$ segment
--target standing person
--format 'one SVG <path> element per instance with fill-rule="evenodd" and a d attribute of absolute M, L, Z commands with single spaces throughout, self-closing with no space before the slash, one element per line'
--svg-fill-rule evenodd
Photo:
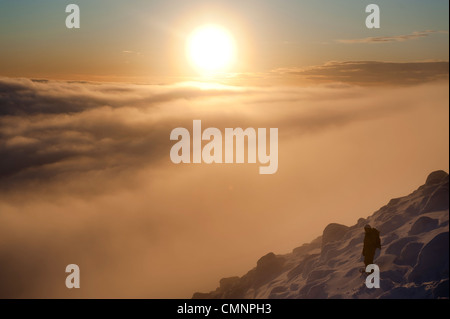
<path fill-rule="evenodd" d="M 362 254 L 364 258 L 365 267 L 373 263 L 374 256 L 377 248 L 381 250 L 381 243 L 379 234 L 380 234 L 378 230 L 374 228 L 372 228 L 368 223 L 364 228 L 365 232 L 364 243 Z"/>

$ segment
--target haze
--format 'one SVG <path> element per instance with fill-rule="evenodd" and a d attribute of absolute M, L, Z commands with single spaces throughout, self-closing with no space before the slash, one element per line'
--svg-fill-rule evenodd
<path fill-rule="evenodd" d="M 430 171 L 449 170 L 448 1 L 378 1 L 383 13 L 382 29 L 369 31 L 364 25 L 366 13 L 360 1 L 199 1 L 78 1 L 83 19 L 79 30 L 66 30 L 64 5 L 59 1 L 4 1 L 0 10 L 0 254 L 0 298 L 190 298 L 194 292 L 214 290 L 220 278 L 245 274 L 266 252 L 285 253 L 321 235 L 324 226 L 334 222 L 352 226 L 359 218 L 368 216 L 395 197 L 406 195 L 424 183 Z M 193 120 L 202 120 L 202 127 L 231 128 L 278 128 L 278 171 L 272 175 L 259 175 L 258 164 L 174 164 L 170 159 L 170 132 L 177 127 L 192 129 Z M 236 62 L 227 73 L 203 76 L 186 60 L 186 37 L 199 26 L 211 23 L 225 27 L 236 40 Z M 81 267 L 81 290 L 65 288 L 65 266 L 74 263 Z"/>

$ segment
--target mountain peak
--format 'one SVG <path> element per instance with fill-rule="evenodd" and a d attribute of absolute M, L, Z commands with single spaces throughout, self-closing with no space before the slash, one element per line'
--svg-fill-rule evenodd
<path fill-rule="evenodd" d="M 243 276 L 221 279 L 219 288 L 209 293 L 195 293 L 192 298 L 258 298 L 429 298 L 449 298 L 449 174 L 442 170 L 433 172 L 426 178 L 426 183 L 408 196 L 393 199 L 367 219 L 360 218 L 354 226 L 348 226 L 332 223 L 325 227 L 322 235 L 310 243 L 306 243 L 294 249 L 292 253 L 281 256 L 270 253 L 258 259 L 256 267 Z M 361 257 L 364 235 L 363 227 L 368 223 L 380 231 L 382 250 L 373 262 L 380 267 L 380 289 L 370 289 L 365 286 L 365 277 L 360 275 L 359 271 L 363 266 Z"/>
<path fill-rule="evenodd" d="M 437 170 L 428 175 L 426 182 L 427 185 L 431 185 L 434 184 L 439 183 L 445 179 L 448 178 L 449 174 L 446 172 L 442 170 Z"/>

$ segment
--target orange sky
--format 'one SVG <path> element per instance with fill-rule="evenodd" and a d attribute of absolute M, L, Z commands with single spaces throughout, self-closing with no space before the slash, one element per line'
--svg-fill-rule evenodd
<path fill-rule="evenodd" d="M 4 0 L 0 12 L 0 252 L 0 298 L 71 297 L 188 298 L 196 291 L 213 291 L 221 277 L 241 275 L 256 265 L 257 259 L 268 252 L 285 253 L 319 236 L 328 223 L 355 224 L 359 218 L 368 216 L 395 197 L 406 195 L 424 183 L 428 174 L 435 170 L 449 170 L 448 1 L 377 0 L 382 10 L 382 29 L 365 28 L 365 6 L 359 1 L 239 0 L 145 1 L 77 1 L 81 10 L 81 29 L 69 30 L 65 27 L 65 4 L 60 1 Z M 192 130 L 193 120 L 201 120 L 204 128 L 279 128 L 279 170 L 274 175 L 259 175 L 258 164 L 172 164 L 170 132 L 178 126 Z M 209 22 L 223 26 L 232 35 L 236 46 L 236 60 L 227 70 L 205 75 L 186 58 L 187 39 L 194 29 Z M 68 290 L 64 286 L 66 264 L 79 264 L 82 276 L 80 290 Z"/>
<path fill-rule="evenodd" d="M 198 77 L 198 72 L 190 64 L 186 56 L 187 42 L 192 31 L 205 24 L 217 24 L 228 30 L 236 42 L 237 54 L 236 64 L 228 71 L 233 74 L 250 74 L 254 77 L 281 68 L 301 68 L 325 64 L 330 61 L 388 61 L 395 62 L 432 61 L 448 61 L 449 46 L 448 37 L 448 1 L 423 2 L 418 0 L 378 1 L 381 12 L 381 29 L 368 29 L 365 25 L 366 13 L 364 3 L 349 0 L 341 1 L 326 0 L 321 2 L 301 0 L 256 0 L 244 1 L 234 0 L 146 1 L 134 0 L 125 2 L 117 0 L 95 1 L 78 0 L 81 24 L 79 29 L 66 29 L 65 20 L 68 15 L 65 11 L 66 4 L 55 0 L 49 0 L 37 2 L 29 0 L 20 1 L 4 0 L 0 13 L 0 76 L 64 79 L 69 80 L 92 80 L 149 83 L 174 83 Z"/>

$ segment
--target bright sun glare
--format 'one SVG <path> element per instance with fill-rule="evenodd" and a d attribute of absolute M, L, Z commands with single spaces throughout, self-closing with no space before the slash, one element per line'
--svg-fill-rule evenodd
<path fill-rule="evenodd" d="M 187 53 L 190 62 L 196 70 L 203 74 L 207 75 L 225 71 L 232 66 L 235 59 L 236 50 L 234 40 L 231 34 L 225 29 L 216 25 L 205 25 L 194 30 L 188 39 L 187 46 Z"/>

